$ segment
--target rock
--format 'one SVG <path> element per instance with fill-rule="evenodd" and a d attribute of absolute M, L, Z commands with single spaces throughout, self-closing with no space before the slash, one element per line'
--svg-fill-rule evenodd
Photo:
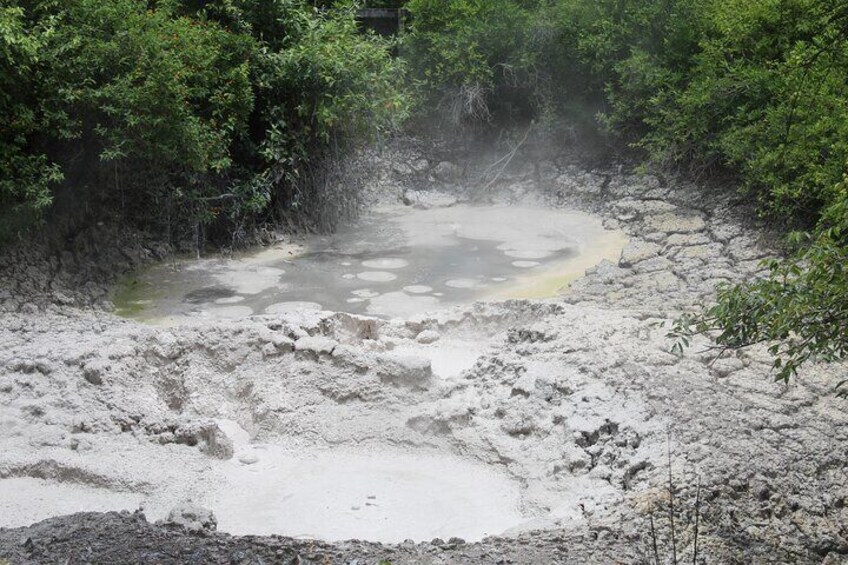
<path fill-rule="evenodd" d="M 435 342 L 440 339 L 440 335 L 438 332 L 431 330 L 425 330 L 417 334 L 416 341 L 421 344 L 430 344 Z"/>
<path fill-rule="evenodd" d="M 608 481 L 613 474 L 613 470 L 609 466 L 605 465 L 598 465 L 589 472 L 589 477 L 603 480 Z"/>
<path fill-rule="evenodd" d="M 537 168 L 539 179 L 544 181 L 555 179 L 559 173 L 559 169 L 553 162 L 549 161 L 543 161 L 538 164 Z"/>
<path fill-rule="evenodd" d="M 674 266 L 674 262 L 665 257 L 661 256 L 657 256 L 652 258 L 644 260 L 633 266 L 634 272 L 639 274 L 656 272 L 669 270 Z"/>
<path fill-rule="evenodd" d="M 749 261 L 754 261 L 762 259 L 767 256 L 767 252 L 758 246 L 754 240 L 743 236 L 731 240 L 727 247 L 728 254 L 733 260 L 738 262 Z"/>
<path fill-rule="evenodd" d="M 644 221 L 644 226 L 646 230 L 664 232 L 669 234 L 678 233 L 695 233 L 704 231 L 706 228 L 706 224 L 703 218 L 699 215 L 693 214 L 663 213 L 661 214 L 647 216 Z"/>
<path fill-rule="evenodd" d="M 531 374 L 526 374 L 518 379 L 514 384 L 511 391 L 511 396 L 518 396 L 520 395 L 528 397 L 536 390 L 536 377 Z"/>
<path fill-rule="evenodd" d="M 737 371 L 744 369 L 745 365 L 740 359 L 733 357 L 724 357 L 714 361 L 711 366 L 712 373 L 721 378 L 726 377 Z"/>
<path fill-rule="evenodd" d="M 413 171 L 412 167 L 405 163 L 399 162 L 394 162 L 391 166 L 392 171 L 396 174 L 400 176 L 405 176 L 410 175 Z"/>
<path fill-rule="evenodd" d="M 709 230 L 715 240 L 726 243 L 738 236 L 742 234 L 742 229 L 736 225 L 724 223 L 714 223 L 710 226 Z"/>
<path fill-rule="evenodd" d="M 275 347 L 273 343 L 266 343 L 262 348 L 262 354 L 266 357 L 276 356 L 279 352 L 277 348 Z"/>
<path fill-rule="evenodd" d="M 182 353 L 182 349 L 176 336 L 170 332 L 162 332 L 157 335 L 151 349 L 154 354 L 166 359 L 176 359 Z"/>
<path fill-rule="evenodd" d="M 165 519 L 157 522 L 156 524 L 167 528 L 180 529 L 194 533 L 209 532 L 213 532 L 217 530 L 217 521 L 212 511 L 187 502 L 173 508 Z"/>
<path fill-rule="evenodd" d="M 348 366 L 363 371 L 368 370 L 370 358 L 367 353 L 363 352 L 360 347 L 343 344 L 339 344 L 333 349 L 332 356 L 339 364 Z"/>
<path fill-rule="evenodd" d="M 238 457 L 239 462 L 245 465 L 251 465 L 256 464 L 259 460 L 258 456 L 252 453 L 244 454 Z"/>
<path fill-rule="evenodd" d="M 575 171 L 559 175 L 554 182 L 555 186 L 565 194 L 573 193 L 599 195 L 602 191 L 606 180 L 604 176 L 592 173 L 582 173 Z"/>
<path fill-rule="evenodd" d="M 64 293 L 59 291 L 55 291 L 52 296 L 53 302 L 60 305 L 69 306 L 76 304 L 76 300 Z"/>
<path fill-rule="evenodd" d="M 702 264 L 707 263 L 712 259 L 716 257 L 720 257 L 723 249 L 722 245 L 717 243 L 706 245 L 697 245 L 681 247 L 668 254 L 675 262 L 682 263 L 690 261 L 695 261 Z"/>
<path fill-rule="evenodd" d="M 656 257 L 662 248 L 658 244 L 637 240 L 629 242 L 622 251 L 619 263 L 619 267 L 628 268 L 642 261 Z"/>
<path fill-rule="evenodd" d="M 538 427 L 533 417 L 528 414 L 516 413 L 505 418 L 501 425 L 502 430 L 511 436 L 525 437 L 535 431 Z"/>
<path fill-rule="evenodd" d="M 567 467 L 568 471 L 574 474 L 580 474 L 588 472 L 591 468 L 592 458 L 586 451 L 575 447 L 568 452 L 568 460 Z"/>
<path fill-rule="evenodd" d="M 32 303 L 25 303 L 20 306 L 21 313 L 28 315 L 32 315 L 37 314 L 39 310 L 38 306 Z"/>
<path fill-rule="evenodd" d="M 457 537 L 452 537 L 448 540 L 448 544 L 452 546 L 458 546 L 463 545 L 466 543 L 464 539 Z"/>
<path fill-rule="evenodd" d="M 409 163 L 410 168 L 415 172 L 420 173 L 426 171 L 429 167 L 429 163 L 426 159 L 418 159 L 413 161 Z"/>
<path fill-rule="evenodd" d="M 617 214 L 625 214 L 633 216 L 644 216 L 654 214 L 666 213 L 675 211 L 678 207 L 673 204 L 659 200 L 637 200 L 628 198 L 622 200 L 615 204 L 614 209 Z"/>
<path fill-rule="evenodd" d="M 285 352 L 290 352 L 294 350 L 294 346 L 295 342 L 290 338 L 284 335 L 277 333 L 272 336 L 271 342 L 278 351 Z"/>
<path fill-rule="evenodd" d="M 86 363 L 83 368 L 83 375 L 86 381 L 94 385 L 101 385 L 103 382 L 103 376 L 110 370 L 110 363 L 107 361 L 98 359 Z"/>
<path fill-rule="evenodd" d="M 25 549 L 29 553 L 33 553 L 35 550 L 35 544 L 30 536 L 26 536 L 28 537 L 23 538 L 20 543 L 21 547 Z"/>
<path fill-rule="evenodd" d="M 660 243 L 664 242 L 667 238 L 667 234 L 660 232 L 651 232 L 643 235 L 642 238 L 646 241 L 656 243 Z"/>
<path fill-rule="evenodd" d="M 585 275 L 597 277 L 601 283 L 609 284 L 624 277 L 629 272 L 622 269 L 610 261 L 603 259 L 598 265 L 587 270 Z"/>
<path fill-rule="evenodd" d="M 435 191 L 427 191 L 407 190 L 403 196 L 403 203 L 408 206 L 412 206 L 421 209 L 444 208 L 452 206 L 456 204 L 459 200 L 454 196 L 446 193 Z"/>
<path fill-rule="evenodd" d="M 427 389 L 432 376 L 431 363 L 429 359 L 417 356 L 393 353 L 381 354 L 379 372 L 385 381 L 397 385 L 420 389 Z"/>
<path fill-rule="evenodd" d="M 664 243 L 669 246 L 676 246 L 683 247 L 710 244 L 714 242 L 709 237 L 702 233 L 697 233 L 693 234 L 673 234 L 667 237 Z"/>
<path fill-rule="evenodd" d="M 620 220 L 615 219 L 611 218 L 603 219 L 603 225 L 604 229 L 611 230 L 617 230 L 621 228 Z"/>
<path fill-rule="evenodd" d="M 180 426 L 174 430 L 174 439 L 176 443 L 192 446 L 197 446 L 201 452 L 219 459 L 231 459 L 234 450 L 232 440 L 220 429 L 216 423 L 211 421 L 193 422 Z"/>
<path fill-rule="evenodd" d="M 447 161 L 442 161 L 435 166 L 433 170 L 433 175 L 438 179 L 444 181 L 454 181 L 461 177 L 463 172 L 462 168 L 455 164 Z"/>
<path fill-rule="evenodd" d="M 666 270 L 661 272 L 651 272 L 643 274 L 635 275 L 624 281 L 625 288 L 640 289 L 651 293 L 660 292 L 669 292 L 680 287 L 681 280 L 672 272 Z"/>
<path fill-rule="evenodd" d="M 294 342 L 294 350 L 300 352 L 309 352 L 318 355 L 325 354 L 330 355 L 338 344 L 335 340 L 322 336 L 309 336 L 303 337 Z"/>

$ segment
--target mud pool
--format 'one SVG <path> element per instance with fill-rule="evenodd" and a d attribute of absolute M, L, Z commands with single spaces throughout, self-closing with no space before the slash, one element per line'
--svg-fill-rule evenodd
<path fill-rule="evenodd" d="M 547 297 L 560 293 L 568 284 L 603 259 L 616 260 L 627 241 L 623 233 L 604 229 L 600 219 L 583 213 L 529 207 L 460 205 L 422 210 L 398 205 L 374 210 L 355 223 L 330 236 L 312 236 L 297 244 L 284 244 L 228 258 L 216 257 L 164 263 L 126 279 L 114 298 L 119 313 L 147 322 L 171 324 L 192 320 L 238 318 L 261 314 L 276 314 L 303 309 L 327 310 L 390 317 L 403 317 L 486 298 Z"/>
<path fill-rule="evenodd" d="M 326 540 L 367 539 L 395 543 L 410 539 L 448 538 L 458 536 L 472 541 L 501 533 L 527 520 L 521 512 L 519 484 L 495 468 L 437 451 L 346 448 L 292 453 L 274 446 L 251 442 L 248 434 L 233 422 L 219 421 L 218 425 L 234 440 L 236 450 L 233 459 L 223 465 L 223 486 L 215 490 L 203 504 L 219 516 L 219 529 L 237 535 L 281 535 Z"/>
<path fill-rule="evenodd" d="M 290 450 L 277 445 L 251 441 L 250 435 L 233 422 L 224 420 L 217 423 L 234 441 L 236 450 L 232 459 L 215 463 L 206 473 L 192 478 L 191 483 L 173 484 L 154 493 L 144 493 L 28 477 L 0 479 L 0 527 L 24 526 L 53 516 L 78 512 L 143 509 L 148 519 L 163 520 L 176 500 L 187 499 L 213 511 L 218 520 L 218 530 L 237 535 L 282 535 L 298 538 L 331 541 L 366 539 L 388 543 L 455 537 L 475 541 L 520 527 L 534 516 L 522 506 L 520 484 L 496 468 L 436 450 L 373 449 L 353 448 Z"/>

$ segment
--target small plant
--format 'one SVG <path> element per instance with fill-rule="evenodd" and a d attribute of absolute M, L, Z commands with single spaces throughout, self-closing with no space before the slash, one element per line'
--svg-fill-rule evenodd
<path fill-rule="evenodd" d="M 790 241 L 801 249 L 793 259 L 785 261 L 770 260 L 764 263 L 769 272 L 766 278 L 720 288 L 716 304 L 699 314 L 686 315 L 676 320 L 668 336 L 675 340 L 672 349 L 681 354 L 696 334 L 710 335 L 717 345 L 719 356 L 727 350 L 738 350 L 758 344 L 766 344 L 773 360 L 772 367 L 776 380 L 787 381 L 808 361 L 837 361 L 848 358 L 848 267 L 848 248 L 845 244 L 846 232 L 834 227 L 815 238 L 798 234 Z M 840 395 L 848 394 L 845 385 L 848 380 L 842 379 L 835 384 Z"/>
<path fill-rule="evenodd" d="M 668 479 L 667 483 L 668 495 L 668 532 L 671 546 L 666 550 L 670 551 L 670 560 L 673 565 L 680 563 L 678 555 L 678 534 L 676 522 L 675 501 L 676 488 L 673 477 L 671 453 L 671 435 L 669 431 L 667 441 Z M 700 520 L 701 516 L 701 480 L 699 476 L 696 491 L 694 506 L 694 528 L 692 546 L 692 564 L 697 565 L 699 553 Z M 650 512 L 649 517 L 650 554 L 655 565 L 659 565 L 666 562 L 666 559 L 662 559 L 658 540 L 658 534 L 655 523 L 654 512 Z"/>

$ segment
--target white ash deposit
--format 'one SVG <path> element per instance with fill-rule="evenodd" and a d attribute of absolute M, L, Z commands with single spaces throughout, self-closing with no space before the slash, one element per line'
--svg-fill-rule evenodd
<path fill-rule="evenodd" d="M 617 260 L 594 264 L 562 297 L 484 302 L 390 319 L 323 311 L 320 301 L 280 303 L 254 315 L 231 320 L 201 319 L 165 329 L 118 318 L 109 314 L 3 295 L 0 343 L 0 526 L 17 526 L 70 511 L 143 508 L 150 519 L 162 518 L 185 502 L 214 511 L 221 530 L 237 533 L 281 533 L 337 540 L 351 536 L 391 542 L 453 536 L 473 539 L 534 529 L 616 531 L 638 540 L 648 515 L 665 507 L 669 448 L 681 512 L 680 548 L 692 542 L 691 502 L 700 477 L 704 500 L 701 543 L 719 556 L 742 534 L 746 544 L 778 543 L 782 551 L 825 555 L 847 547 L 843 446 L 848 436 L 847 412 L 831 392 L 835 367 L 811 366 L 788 387 L 769 379 L 769 357 L 758 347 L 715 362 L 701 340 L 681 358 L 672 354 L 661 322 L 710 298 L 716 284 L 756 277 L 769 250 L 735 215 L 732 198 L 712 195 L 707 205 L 685 187 L 669 188 L 653 179 L 562 168 L 549 181 L 548 204 L 583 202 L 603 218 L 607 228 L 625 231 L 631 239 Z M 255 286 L 240 279 L 226 281 L 248 295 L 284 275 L 259 266 Z M 406 266 L 387 254 L 365 272 L 351 262 L 349 272 L 401 273 Z M 506 200 L 523 202 L 533 182 L 516 176 L 507 187 Z M 432 286 L 403 282 L 407 296 L 431 298 Z M 372 301 L 384 296 L 365 285 L 349 297 Z M 231 296 L 215 296 L 223 308 L 240 308 Z M 509 261 L 538 261 L 514 252 Z"/>

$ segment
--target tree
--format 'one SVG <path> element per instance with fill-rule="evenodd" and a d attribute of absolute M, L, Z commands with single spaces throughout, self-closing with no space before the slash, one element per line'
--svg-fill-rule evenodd
<path fill-rule="evenodd" d="M 37 213 L 49 210 L 54 199 L 75 210 L 89 210 L 100 219 L 112 216 L 178 238 L 211 225 L 227 237 L 248 223 L 281 219 L 273 212 L 299 206 L 298 213 L 307 217 L 321 187 L 309 184 L 310 173 L 331 153 L 343 151 L 369 135 L 394 128 L 407 112 L 403 62 L 390 57 L 390 42 L 359 31 L 351 3 L 341 2 L 321 11 L 307 0 L 113 0 L 10 0 L 0 10 L 0 238 L 22 228 Z"/>

